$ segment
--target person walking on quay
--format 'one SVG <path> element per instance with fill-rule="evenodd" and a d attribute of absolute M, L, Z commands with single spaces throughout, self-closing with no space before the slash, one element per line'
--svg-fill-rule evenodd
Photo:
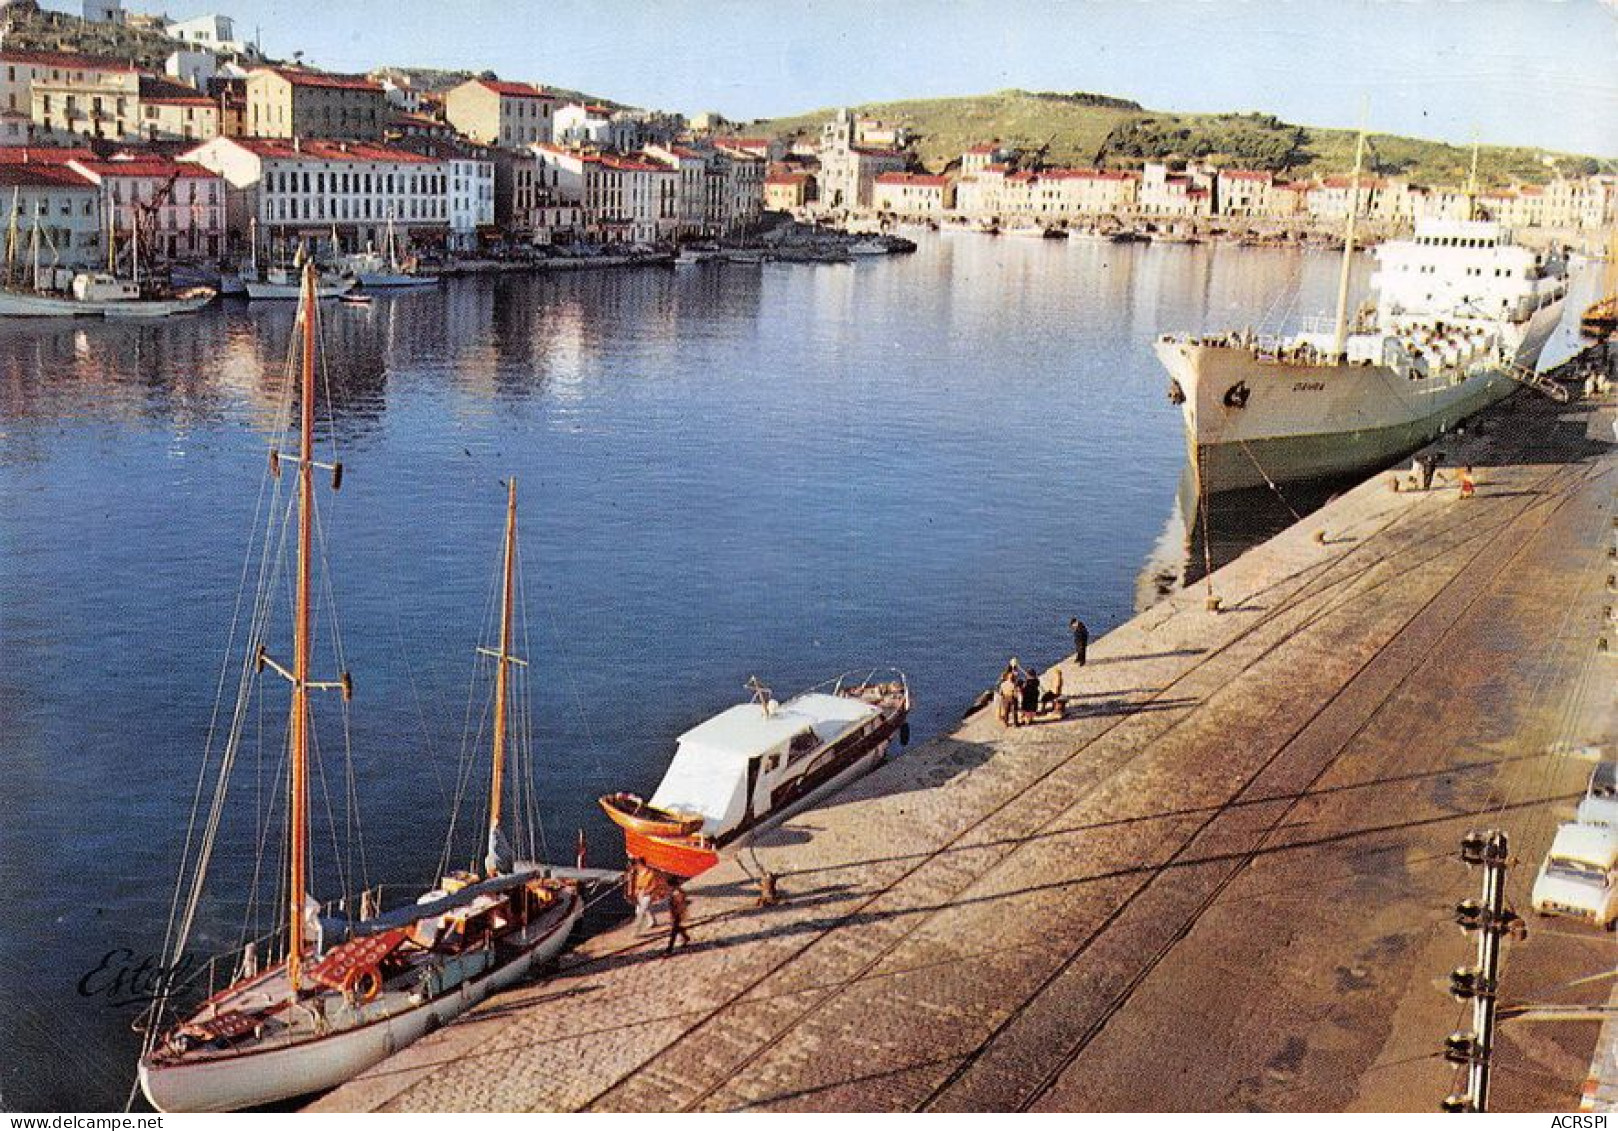
<path fill-rule="evenodd" d="M 670 929 L 665 956 L 672 954 L 678 944 L 682 941 L 688 945 L 692 942 L 685 925 L 688 908 L 688 899 L 680 886 L 674 884 L 669 891 L 668 904 L 670 919 Z"/>
<path fill-rule="evenodd" d="M 1063 698 L 1063 674 L 1060 666 L 1054 665 L 1045 672 L 1044 687 L 1039 706 L 1042 714 L 1054 713 L 1056 718 L 1060 719 L 1065 716 L 1065 702 Z"/>
<path fill-rule="evenodd" d="M 1069 624 L 1072 633 L 1075 655 L 1075 664 L 1080 667 L 1085 666 L 1087 657 L 1087 648 L 1089 640 L 1089 630 L 1082 620 L 1076 617 L 1071 617 Z"/>
<path fill-rule="evenodd" d="M 1475 497 L 1475 480 L 1471 466 L 1464 466 L 1459 474 L 1460 497 L 1469 499 Z"/>

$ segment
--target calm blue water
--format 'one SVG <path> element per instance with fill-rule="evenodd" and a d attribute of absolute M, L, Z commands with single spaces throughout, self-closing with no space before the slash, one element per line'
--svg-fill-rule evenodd
<path fill-rule="evenodd" d="M 371 880 L 431 879 L 454 786 L 474 657 L 496 572 L 506 475 L 517 475 L 541 804 L 555 858 L 570 858 L 573 830 L 587 828 L 597 863 L 611 863 L 617 844 L 592 800 L 607 790 L 653 788 L 680 731 L 733 702 L 755 672 L 782 695 L 854 667 L 893 663 L 910 674 L 918 737 L 946 729 L 1012 653 L 1041 665 L 1065 651 L 1067 617 L 1080 612 L 1097 634 L 1131 615 L 1136 579 L 1169 517 L 1184 458 L 1179 423 L 1149 344 L 1159 330 L 1224 327 L 1328 307 L 1336 259 L 1291 252 L 1029 241 L 963 235 L 926 238 L 918 255 L 849 266 L 764 266 L 464 281 L 325 315 L 335 414 L 323 432 L 347 467 L 342 493 L 321 495 L 343 641 L 356 684 L 352 738 Z M 0 326 L 0 1049 L 0 1104 L 25 1109 L 121 1107 L 133 1074 L 132 1008 L 80 993 L 80 978 L 116 947 L 140 956 L 159 950 L 293 328 L 291 306 L 235 304 L 163 325 Z M 277 785 L 274 741 L 243 755 L 236 788 L 246 821 L 220 845 L 223 876 L 239 880 L 250 862 L 254 795 Z M 237 909 L 224 898 L 204 918 L 200 947 L 229 946 Z M 279 734 L 285 692 L 269 685 L 248 729 Z M 321 731 L 337 822 L 344 820 L 336 730 Z"/>

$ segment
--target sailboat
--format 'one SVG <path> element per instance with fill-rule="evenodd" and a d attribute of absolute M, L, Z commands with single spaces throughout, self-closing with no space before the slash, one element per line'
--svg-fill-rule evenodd
<path fill-rule="evenodd" d="M 258 257 L 257 220 L 250 220 L 250 259 L 248 273 L 240 280 L 248 298 L 258 300 L 274 299 L 285 300 L 302 299 L 303 289 L 300 273 L 307 257 L 302 243 L 295 255 L 293 269 L 272 265 L 261 270 Z M 317 278 L 316 297 L 320 299 L 337 298 L 353 289 L 357 282 L 353 278 L 340 275 L 325 274 Z"/>
<path fill-rule="evenodd" d="M 386 231 L 386 255 L 373 251 L 352 254 L 341 258 L 340 262 L 357 280 L 360 286 L 367 289 L 384 288 L 404 288 L 428 286 L 438 283 L 438 276 L 421 274 L 413 256 L 404 261 L 400 261 L 392 213 L 389 214 Z"/>
<path fill-rule="evenodd" d="M 5 280 L 0 289 L 0 316 L 23 317 L 69 317 L 150 318 L 195 312 L 211 302 L 217 292 L 204 286 L 175 291 L 140 279 L 139 244 L 137 233 L 132 232 L 129 246 L 132 278 L 118 278 L 113 269 L 116 247 L 110 200 L 107 207 L 108 266 L 106 271 L 83 271 L 57 265 L 54 245 L 50 264 L 42 262 L 43 246 L 50 241 L 35 214 L 29 238 L 29 266 L 19 278 L 16 261 L 18 246 L 18 197 L 14 193 L 7 236 Z"/>
<path fill-rule="evenodd" d="M 313 475 L 315 468 L 331 469 L 335 489 L 342 465 L 315 463 L 312 445 L 318 309 L 315 268 L 307 263 L 303 269 L 301 423 L 297 461 L 297 542 L 292 659 L 286 666 L 268 655 L 260 627 L 248 638 L 248 671 L 271 668 L 291 685 L 286 782 L 287 848 L 282 927 L 268 939 L 247 945 L 231 982 L 175 1023 L 163 1026 L 182 988 L 166 984 L 147 1021 L 147 1041 L 137 1072 L 147 1099 L 162 1112 L 225 1111 L 253 1107 L 332 1088 L 537 969 L 560 952 L 583 911 L 577 884 L 552 877 L 544 867 L 517 864 L 501 819 L 509 806 L 504 800 L 511 668 L 525 662 L 512 654 L 517 485 L 509 482 L 503 554 L 501 620 L 497 650 L 478 649 L 495 660 L 494 719 L 487 850 L 482 873 L 451 871 L 433 888 L 389 911 L 373 892 L 361 897 L 358 916 L 324 914 L 309 894 L 311 692 L 335 688 L 348 700 L 353 686 L 347 674 L 325 681 L 311 678 L 312 627 Z M 191 893 L 167 950 L 171 969 L 179 968 L 200 898 L 212 841 L 192 871 Z M 227 772 L 224 766 L 208 828 L 218 827 Z M 272 475 L 285 462 L 272 448 Z"/>

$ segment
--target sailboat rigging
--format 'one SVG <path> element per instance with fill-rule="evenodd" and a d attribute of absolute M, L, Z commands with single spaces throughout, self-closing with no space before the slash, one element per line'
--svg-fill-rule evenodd
<path fill-rule="evenodd" d="M 247 945 L 234 980 L 180 1019 L 172 1007 L 187 987 L 167 984 L 150 1014 L 139 1082 L 151 1104 L 163 1111 L 224 1111 L 256 1106 L 332 1088 L 537 969 L 560 952 L 583 911 L 579 887 L 531 864 L 518 865 L 505 850 L 502 822 L 511 668 L 526 663 L 512 654 L 516 544 L 516 483 L 508 483 L 495 692 L 497 704 L 485 875 L 450 870 L 432 889 L 385 908 L 386 888 L 364 893 L 356 916 L 346 906 L 321 908 L 312 897 L 309 867 L 311 692 L 331 689 L 351 698 L 354 685 L 346 670 L 331 679 L 315 679 L 312 667 L 313 625 L 314 471 L 330 471 L 334 490 L 341 481 L 341 464 L 316 462 L 313 443 L 319 307 L 315 267 L 304 264 L 299 316 L 301 372 L 295 502 L 297 533 L 291 662 L 276 660 L 263 643 L 265 596 L 255 609 L 248 644 L 250 674 L 272 669 L 291 686 L 286 752 L 287 853 L 282 926 L 269 939 Z M 169 969 L 180 969 L 201 893 L 231 766 L 225 758 L 197 863 L 181 924 L 168 947 Z M 269 473 L 279 479 L 283 457 L 272 446 Z M 260 946 L 270 961 L 260 968 Z"/>

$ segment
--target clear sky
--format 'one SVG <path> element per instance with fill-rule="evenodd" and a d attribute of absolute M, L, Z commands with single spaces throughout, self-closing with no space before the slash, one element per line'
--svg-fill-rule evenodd
<path fill-rule="evenodd" d="M 1165 110 L 1263 110 L 1316 126 L 1353 126 L 1367 97 L 1372 129 L 1449 140 L 1524 144 L 1618 157 L 1618 0 L 384 0 L 125 0 L 128 8 L 163 7 L 175 17 L 219 11 L 235 16 L 242 36 L 260 27 L 265 50 L 283 58 L 300 49 L 315 65 L 353 71 L 390 63 L 476 69 L 595 93 L 627 103 L 688 112 L 711 109 L 742 120 L 847 103 L 983 92 L 1009 87 L 1109 93 Z"/>

